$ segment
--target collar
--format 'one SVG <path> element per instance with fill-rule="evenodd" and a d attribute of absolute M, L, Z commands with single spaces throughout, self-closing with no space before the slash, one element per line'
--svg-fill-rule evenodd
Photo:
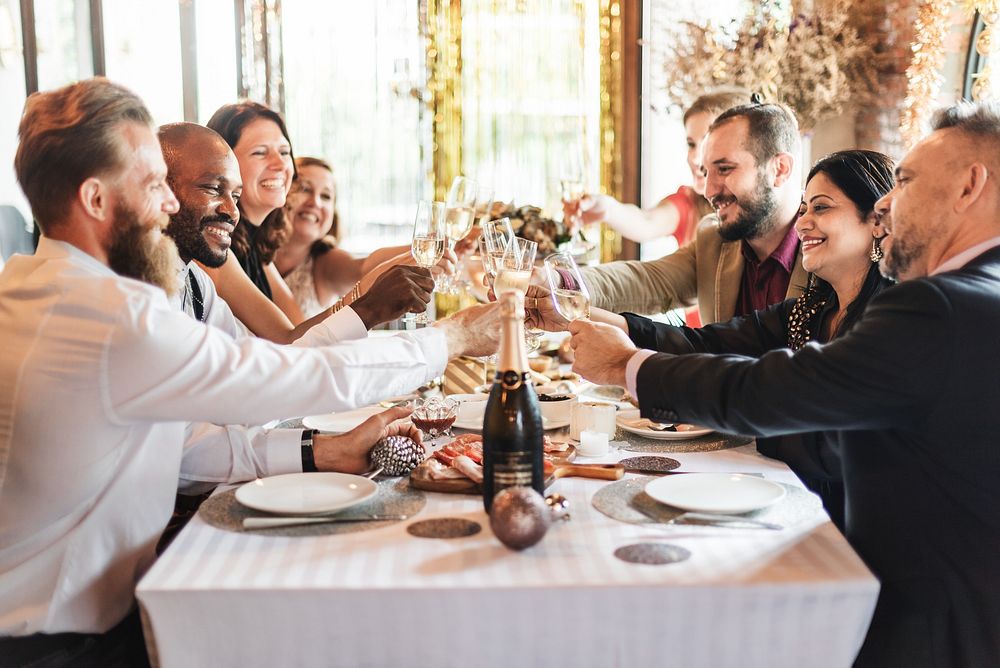
<path fill-rule="evenodd" d="M 993 248 L 1000 246 L 1000 235 L 987 240 L 969 248 L 950 258 L 942 263 L 929 273 L 931 276 L 950 271 L 956 270 L 961 268 L 980 255 Z"/>
<path fill-rule="evenodd" d="M 111 276 L 119 276 L 112 269 L 88 253 L 70 243 L 46 237 L 41 235 L 35 254 L 38 258 L 49 259 L 60 259 L 69 258 L 75 262 L 99 273 Z"/>
<path fill-rule="evenodd" d="M 762 264 L 770 258 L 780 264 L 787 272 L 791 273 L 797 256 L 799 244 L 799 240 L 794 228 L 794 224 L 789 226 L 787 233 L 777 247 L 768 257 L 763 260 L 758 260 L 755 252 L 745 239 L 741 241 L 741 247 L 745 260 L 754 264 Z"/>

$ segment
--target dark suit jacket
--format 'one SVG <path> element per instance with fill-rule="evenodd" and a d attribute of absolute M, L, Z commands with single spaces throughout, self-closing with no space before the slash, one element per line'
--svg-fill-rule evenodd
<path fill-rule="evenodd" d="M 643 363 L 638 374 L 637 392 L 643 416 L 658 421 L 687 420 L 731 432 L 767 436 L 806 431 L 835 430 L 842 457 L 847 501 L 847 538 L 882 582 L 874 619 L 857 662 L 862 665 L 897 666 L 1000 666 L 1000 352 L 1000 249 L 994 248 L 956 271 L 899 284 L 877 295 L 852 331 L 825 345 L 809 344 L 799 351 L 777 350 L 755 359 L 733 356 L 657 354 Z"/>
<path fill-rule="evenodd" d="M 707 353 L 727 353 L 757 357 L 769 351 L 787 347 L 789 315 L 796 300 L 790 299 L 759 311 L 722 323 L 710 324 L 698 329 L 668 325 L 631 313 L 622 313 L 627 323 L 631 340 L 640 348 L 676 354 Z M 845 513 L 841 463 L 832 439 L 825 432 L 812 432 L 757 439 L 758 452 L 785 462 L 810 490 L 818 494 L 832 521 L 841 531 L 845 530 L 844 517 Z M 810 323 L 810 338 L 821 342 L 823 322 L 838 309 L 835 297 L 818 314 Z"/>

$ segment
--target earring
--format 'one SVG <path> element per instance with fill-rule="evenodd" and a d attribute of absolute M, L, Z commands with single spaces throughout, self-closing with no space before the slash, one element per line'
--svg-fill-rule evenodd
<path fill-rule="evenodd" d="M 884 252 L 881 246 L 882 237 L 874 237 L 869 256 L 870 260 L 874 263 L 878 263 L 884 256 Z"/>

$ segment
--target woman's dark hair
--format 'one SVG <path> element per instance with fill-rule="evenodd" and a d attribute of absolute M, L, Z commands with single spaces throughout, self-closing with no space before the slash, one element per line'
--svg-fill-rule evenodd
<path fill-rule="evenodd" d="M 314 241 L 310 249 L 310 255 L 315 258 L 323 254 L 336 247 L 339 240 L 339 212 L 335 204 L 333 211 L 333 219 L 330 229 L 325 236 Z M 298 181 L 298 175 L 300 170 L 306 167 L 319 167 L 326 170 L 332 174 L 334 173 L 332 166 L 324 160 L 313 157 L 306 156 L 295 159 L 296 171 L 295 181 Z"/>
<path fill-rule="evenodd" d="M 243 265 L 252 243 L 263 265 L 271 262 L 276 251 L 287 239 L 289 232 L 285 219 L 283 208 L 279 207 L 267 215 L 259 226 L 245 223 L 237 225 L 232 235 L 232 250 Z M 231 148 L 235 148 L 246 126 L 259 118 L 275 122 L 291 148 L 291 141 L 286 125 L 280 114 L 261 104 L 249 100 L 235 104 L 224 105 L 215 112 L 208 122 L 207 126 L 221 135 Z M 241 218 L 243 214 L 242 203 L 240 205 Z M 293 159 L 294 166 L 294 154 L 290 153 Z"/>
<path fill-rule="evenodd" d="M 894 187 L 894 163 L 887 155 L 873 151 L 856 149 L 835 152 L 822 158 L 814 164 L 807 177 L 807 183 L 820 173 L 824 175 L 853 202 L 863 220 L 874 210 L 875 203 Z M 869 267 L 865 280 L 858 295 L 846 308 L 845 317 L 833 334 L 834 338 L 847 332 L 856 322 L 873 296 L 893 283 L 880 274 L 878 264 L 873 262 Z M 835 292 L 829 283 L 813 275 L 802 301 L 806 306 L 835 298 Z"/>

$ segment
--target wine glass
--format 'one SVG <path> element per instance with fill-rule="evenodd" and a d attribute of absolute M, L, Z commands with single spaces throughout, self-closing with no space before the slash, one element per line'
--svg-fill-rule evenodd
<path fill-rule="evenodd" d="M 582 153 L 578 147 L 562 155 L 560 163 L 560 184 L 561 198 L 564 204 L 565 217 L 563 222 L 569 228 L 575 220 L 579 220 L 580 226 L 578 232 L 580 238 L 586 242 L 582 229 L 582 220 L 580 220 L 580 204 L 587 191 L 586 185 L 585 164 Z"/>
<path fill-rule="evenodd" d="M 484 268 L 487 272 L 492 287 L 497 269 L 510 241 L 514 235 L 509 219 L 507 217 L 485 222 L 481 225 L 482 234 L 480 238 L 481 249 L 484 257 Z M 488 261 L 492 267 L 486 266 Z"/>
<path fill-rule="evenodd" d="M 444 227 L 446 203 L 440 202 L 419 201 L 414 223 L 413 237 L 411 245 L 411 253 L 418 266 L 431 269 L 440 261 L 443 255 L 447 238 Z M 420 324 L 428 324 L 426 311 L 413 317 L 411 313 L 406 316 L 406 320 Z"/>
<path fill-rule="evenodd" d="M 530 282 L 535 256 L 537 252 L 537 243 L 523 238 L 513 237 L 509 242 L 496 268 L 497 273 L 494 283 L 494 292 L 498 297 L 503 291 L 513 290 L 520 293 L 523 297 Z"/>
<path fill-rule="evenodd" d="M 585 282 L 577 264 L 569 253 L 556 253 L 546 258 L 544 262 L 545 274 L 556 311 L 567 321 L 578 319 L 588 319 L 590 315 L 590 296 Z M 572 279 L 573 287 L 567 286 L 566 278 Z"/>

